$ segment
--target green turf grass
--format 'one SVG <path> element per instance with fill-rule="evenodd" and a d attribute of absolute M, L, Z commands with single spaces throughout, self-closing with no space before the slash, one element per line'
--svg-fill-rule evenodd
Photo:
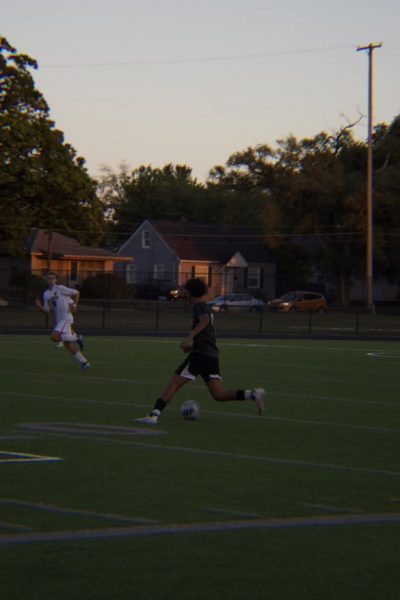
<path fill-rule="evenodd" d="M 381 520 L 400 514 L 400 429 L 399 382 L 400 344 L 396 342 L 252 340 L 220 340 L 221 364 L 225 387 L 265 386 L 269 392 L 269 408 L 266 417 L 258 417 L 252 402 L 214 403 L 202 382 L 186 386 L 167 409 L 155 430 L 166 433 L 158 436 L 136 436 L 133 418 L 147 413 L 182 357 L 176 339 L 136 338 L 87 338 L 85 351 L 94 368 L 83 373 L 65 350 L 57 350 L 43 337 L 5 336 L 0 337 L 1 374 L 0 411 L 0 452 L 16 452 L 63 458 L 60 462 L 4 462 L 12 454 L 0 454 L 1 483 L 0 508 L 1 595 L 8 600 L 27 598 L 138 599 L 295 599 L 392 600 L 399 598 L 398 558 L 399 522 L 359 523 L 359 519 L 382 515 Z M 194 398 L 202 405 L 201 420 L 186 423 L 178 412 L 182 400 Z M 141 536 L 83 540 L 88 531 L 97 536 L 141 532 Z M 326 524 L 329 518 L 344 519 L 344 524 Z M 103 426 L 122 428 L 117 435 Z M 76 536 L 71 542 L 62 538 L 69 534 Z M 59 539 L 46 541 L 47 533 Z M 241 531 L 231 528 L 242 523 Z"/>

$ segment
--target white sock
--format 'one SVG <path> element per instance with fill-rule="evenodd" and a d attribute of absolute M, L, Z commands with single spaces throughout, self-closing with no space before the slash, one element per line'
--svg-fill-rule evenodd
<path fill-rule="evenodd" d="M 74 358 L 81 364 L 88 362 L 87 360 L 82 353 L 78 351 L 74 354 Z"/>

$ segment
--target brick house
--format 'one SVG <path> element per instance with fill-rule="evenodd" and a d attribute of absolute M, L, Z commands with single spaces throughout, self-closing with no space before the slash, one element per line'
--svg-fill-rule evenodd
<path fill-rule="evenodd" d="M 11 256 L 4 247 L 0 244 L 0 290 L 6 290 L 14 287 L 10 283 L 12 276 L 18 273 L 28 273 L 40 276 L 44 275 L 49 269 L 49 253 L 51 258 L 50 268 L 58 274 L 59 281 L 67 285 L 73 286 L 81 282 L 88 277 L 100 272 L 114 272 L 114 264 L 121 261 L 121 257 L 108 250 L 83 245 L 74 239 L 55 232 L 50 235 L 45 229 L 34 229 L 24 242 L 24 253 L 19 256 Z M 130 258 L 125 258 L 123 262 L 130 262 Z"/>

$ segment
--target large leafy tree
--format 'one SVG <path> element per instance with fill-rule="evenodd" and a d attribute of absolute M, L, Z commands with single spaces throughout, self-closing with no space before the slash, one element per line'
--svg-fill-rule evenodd
<path fill-rule="evenodd" d="M 375 226 L 374 231 L 375 267 L 385 274 L 396 284 L 400 284 L 400 212 L 399 208 L 400 192 L 400 114 L 389 125 L 381 124 L 376 127 L 374 138 L 375 173 L 374 190 L 375 203 L 374 210 L 374 220 Z"/>
<path fill-rule="evenodd" d="M 176 220 L 206 222 L 222 222 L 224 214 L 224 202 L 221 190 L 209 189 L 196 181 L 189 166 L 168 164 L 162 168 L 155 168 L 143 165 L 129 172 L 126 166 L 122 165 L 119 173 L 115 173 L 109 169 L 105 169 L 104 175 L 99 184 L 100 193 L 115 239 L 115 243 L 120 243 L 124 237 L 128 237 L 140 222 L 146 219 Z"/>
<path fill-rule="evenodd" d="M 309 269 L 319 267 L 325 271 L 335 275 L 338 298 L 342 303 L 347 303 L 347 292 L 353 274 L 360 269 L 363 261 L 362 242 L 365 230 L 365 212 L 363 202 L 365 159 L 365 146 L 354 141 L 348 127 L 333 135 L 322 133 L 310 139 L 299 140 L 292 136 L 277 142 L 277 149 L 272 149 L 268 146 L 259 146 L 231 156 L 226 167 L 217 167 L 210 174 L 214 183 L 230 191 L 233 212 L 245 215 L 260 226 L 270 247 L 274 249 L 277 256 L 280 272 L 286 275 L 288 281 L 296 281 L 307 275 L 307 262 Z M 308 250 L 308 262 L 304 250 L 305 246 Z"/>
<path fill-rule="evenodd" d="M 37 61 L 24 54 L 20 54 L 4 38 L 0 38 L 0 236 L 14 254 L 22 252 L 24 238 L 31 228 L 38 227 L 70 234 L 85 243 L 100 243 L 105 227 L 102 205 L 96 195 L 96 183 L 89 177 L 83 159 L 77 156 L 75 150 L 65 142 L 63 133 L 55 128 L 55 124 L 49 117 L 49 108 L 43 96 L 36 88 L 31 71 L 37 68 Z"/>

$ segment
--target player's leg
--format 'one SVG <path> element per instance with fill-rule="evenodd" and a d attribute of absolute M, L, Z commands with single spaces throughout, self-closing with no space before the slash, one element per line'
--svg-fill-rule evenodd
<path fill-rule="evenodd" d="M 149 415 L 135 419 L 135 422 L 154 425 L 157 424 L 162 412 L 167 406 L 174 396 L 174 395 L 190 380 L 179 375 L 174 374 L 159 398 L 156 401 Z"/>
<path fill-rule="evenodd" d="M 71 327 L 72 323 L 65 320 L 62 324 L 61 339 L 64 343 L 67 350 L 71 353 L 82 369 L 90 368 L 90 364 L 84 355 L 82 354 L 80 346 L 78 341 L 78 337 L 76 333 L 72 332 Z"/>
<path fill-rule="evenodd" d="M 62 341 L 61 338 L 61 331 L 54 329 L 50 337 L 51 340 L 56 343 L 60 343 Z"/>
<path fill-rule="evenodd" d="M 196 366 L 193 359 L 193 355 L 189 355 L 177 369 L 159 398 L 157 400 L 154 405 L 150 414 L 140 418 L 134 419 L 137 423 L 156 425 L 162 413 L 174 396 L 184 385 L 190 381 L 195 381 L 197 375 Z"/>
<path fill-rule="evenodd" d="M 265 412 L 266 406 L 266 394 L 265 390 L 261 388 L 257 388 L 253 390 L 233 389 L 226 390 L 224 389 L 220 378 L 209 378 L 206 382 L 208 389 L 214 400 L 219 401 L 230 401 L 234 400 L 238 401 L 247 400 L 252 400 L 256 402 L 258 413 L 260 415 Z"/>

